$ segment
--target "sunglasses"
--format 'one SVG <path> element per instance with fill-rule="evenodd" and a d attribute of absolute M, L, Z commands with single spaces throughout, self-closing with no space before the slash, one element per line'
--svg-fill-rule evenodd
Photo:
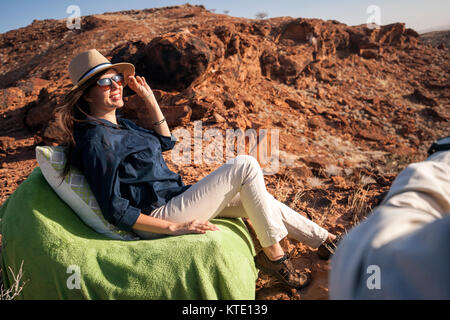
<path fill-rule="evenodd" d="M 121 74 L 117 74 L 110 78 L 106 78 L 100 79 L 97 81 L 97 85 L 103 89 L 106 90 L 111 89 L 111 87 L 113 83 L 113 81 L 119 85 L 122 86 L 124 82 L 124 76 Z"/>

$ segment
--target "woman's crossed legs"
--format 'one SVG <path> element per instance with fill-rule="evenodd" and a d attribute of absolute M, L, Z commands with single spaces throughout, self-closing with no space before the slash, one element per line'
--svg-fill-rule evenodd
<path fill-rule="evenodd" d="M 262 247 L 267 248 L 277 244 L 282 239 L 287 236 L 315 248 L 319 247 L 329 236 L 329 232 L 274 198 L 266 189 L 262 170 L 256 158 L 248 155 L 239 155 L 218 168 L 192 186 L 181 194 L 173 198 L 165 205 L 158 208 L 152 212 L 150 216 L 178 223 L 187 222 L 196 219 L 203 221 L 221 217 L 242 217 L 249 218 Z M 140 233 L 143 238 L 152 238 L 153 234 Z"/>
<path fill-rule="evenodd" d="M 263 249 L 255 258 L 255 263 L 258 268 L 272 275 L 289 286 L 300 289 L 308 285 L 311 277 L 296 271 L 278 242 L 288 235 L 294 239 L 314 247 L 318 247 L 328 239 L 335 237 L 313 222 L 309 220 L 274 198 L 266 189 L 262 170 L 255 157 L 247 155 L 238 155 L 199 181 L 181 194 L 173 198 L 164 205 L 153 211 L 150 216 L 178 223 L 185 223 L 193 220 L 206 221 L 218 217 L 244 217 L 250 219 L 258 239 Z M 142 232 L 137 232 L 142 238 L 154 238 L 155 235 Z"/>

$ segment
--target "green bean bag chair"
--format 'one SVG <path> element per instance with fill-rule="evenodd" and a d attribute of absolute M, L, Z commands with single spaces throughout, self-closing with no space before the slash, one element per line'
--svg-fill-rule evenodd
<path fill-rule="evenodd" d="M 0 210 L 0 230 L 3 240 L 1 263 L 5 288 L 10 288 L 14 282 L 14 276 L 22 266 L 22 290 L 16 299 L 177 299 L 181 300 L 200 299 L 254 299 L 257 273 L 253 260 L 255 250 L 249 233 L 242 219 L 214 219 L 213 223 L 217 224 L 221 231 L 167 237 L 151 240 L 128 241 L 111 239 L 95 231 L 84 223 L 65 202 L 61 200 L 46 181 L 39 166 L 31 174 L 7 200 Z"/>

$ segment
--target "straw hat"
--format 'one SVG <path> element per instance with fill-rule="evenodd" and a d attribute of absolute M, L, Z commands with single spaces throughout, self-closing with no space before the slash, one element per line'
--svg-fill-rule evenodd
<path fill-rule="evenodd" d="M 72 59 L 69 65 L 69 74 L 74 86 L 71 91 L 78 89 L 81 85 L 100 72 L 113 68 L 124 75 L 124 86 L 127 85 L 128 76 L 134 75 L 135 69 L 133 65 L 129 63 L 119 63 L 113 64 L 99 52 L 95 49 L 91 49 L 91 50 L 81 53 Z"/>

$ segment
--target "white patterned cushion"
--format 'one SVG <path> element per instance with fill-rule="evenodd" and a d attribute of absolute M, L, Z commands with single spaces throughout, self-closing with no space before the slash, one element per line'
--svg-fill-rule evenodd
<path fill-rule="evenodd" d="M 74 167 L 70 167 L 70 170 L 62 182 L 62 174 L 66 161 L 66 149 L 61 146 L 38 146 L 36 149 L 36 158 L 43 174 L 48 183 L 63 201 L 70 207 L 71 207 L 83 222 L 96 231 L 112 239 L 125 240 L 135 240 L 139 239 L 134 233 L 121 230 L 116 227 L 107 221 L 102 214 L 97 201 L 86 179 L 82 173 Z"/>

